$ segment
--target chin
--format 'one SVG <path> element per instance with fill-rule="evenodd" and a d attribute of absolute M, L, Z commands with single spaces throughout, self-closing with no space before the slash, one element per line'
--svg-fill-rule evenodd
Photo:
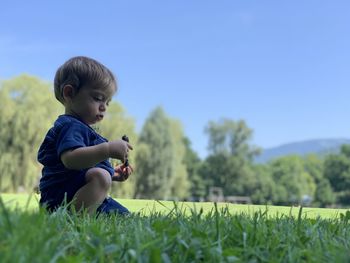
<path fill-rule="evenodd" d="M 93 125 L 97 123 L 98 121 L 95 120 L 91 121 L 87 121 L 89 120 L 85 121 L 85 123 L 89 125 Z"/>

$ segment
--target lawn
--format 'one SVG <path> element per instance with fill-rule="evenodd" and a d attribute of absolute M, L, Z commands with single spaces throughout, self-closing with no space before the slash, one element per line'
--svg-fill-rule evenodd
<path fill-rule="evenodd" d="M 26 195 L 1 195 L 0 210 L 0 248 L 1 262 L 155 262 L 321 262 L 350 262 L 350 212 L 345 210 L 288 207 L 264 206 L 200 203 L 188 203 L 160 202 L 149 200 L 118 200 L 134 213 L 129 217 L 113 216 L 101 216 L 97 218 L 92 216 L 67 213 L 64 208 L 51 215 L 38 208 L 36 195 L 30 198 Z"/>
<path fill-rule="evenodd" d="M 267 211 L 269 216 L 277 216 L 284 215 L 289 216 L 291 215 L 295 217 L 298 216 L 299 211 L 299 207 L 298 207 L 255 205 L 244 205 L 224 203 L 218 203 L 217 205 L 219 209 L 228 209 L 231 213 L 238 214 L 242 213 L 251 215 L 260 211 L 264 212 Z M 132 212 L 146 214 L 146 215 L 154 212 L 167 213 L 174 208 L 174 203 L 175 202 L 169 201 L 143 200 L 131 199 L 118 199 L 119 202 L 125 206 Z M 7 207 L 12 208 L 26 209 L 33 210 L 38 209 L 38 205 L 39 195 L 33 194 L 34 195 L 20 194 L 1 194 L 1 197 Z M 345 213 L 347 209 L 338 209 L 312 208 L 304 207 L 302 211 L 302 216 L 309 218 L 316 218 L 318 217 L 331 219 L 338 218 L 341 213 Z M 200 211 L 201 208 L 206 213 L 214 209 L 214 204 L 210 202 L 192 203 L 194 202 L 177 202 L 175 205 L 185 213 L 191 213 L 192 210 Z"/>

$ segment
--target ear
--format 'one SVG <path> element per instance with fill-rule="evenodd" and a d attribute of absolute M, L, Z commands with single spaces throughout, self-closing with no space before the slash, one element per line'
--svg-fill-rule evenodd
<path fill-rule="evenodd" d="M 73 86 L 69 85 L 65 85 L 63 88 L 63 92 L 62 92 L 64 100 L 66 101 L 68 98 L 68 100 L 73 98 L 75 95 L 75 90 Z"/>

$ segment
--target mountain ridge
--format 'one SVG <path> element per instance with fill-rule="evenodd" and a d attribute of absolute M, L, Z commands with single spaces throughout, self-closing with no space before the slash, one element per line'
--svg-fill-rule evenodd
<path fill-rule="evenodd" d="M 297 155 L 304 156 L 310 154 L 314 154 L 322 156 L 329 153 L 335 153 L 339 152 L 341 145 L 346 144 L 350 144 L 350 139 L 346 138 L 327 138 L 323 139 L 314 139 L 292 142 L 284 144 L 274 147 L 270 147 L 262 150 L 261 155 L 255 158 L 255 163 L 265 163 L 273 159 L 288 155 Z"/>

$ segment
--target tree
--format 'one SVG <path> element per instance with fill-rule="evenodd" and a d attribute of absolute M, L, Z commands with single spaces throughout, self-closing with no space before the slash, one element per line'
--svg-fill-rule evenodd
<path fill-rule="evenodd" d="M 201 159 L 199 157 L 195 151 L 191 148 L 191 144 L 190 140 L 186 137 L 184 137 L 183 140 L 185 146 L 185 150 L 184 163 L 185 164 L 188 176 L 188 179 L 190 183 L 190 190 L 189 190 L 191 197 L 198 200 L 206 197 L 206 184 L 205 179 L 201 177 L 200 170 L 202 163 Z"/>
<path fill-rule="evenodd" d="M 240 157 L 248 161 L 252 161 L 254 157 L 260 153 L 260 149 L 258 147 L 252 146 L 249 143 L 252 137 L 253 132 L 246 124 L 244 120 L 236 121 L 227 119 L 223 119 L 217 122 L 211 120 L 205 129 L 206 134 L 209 136 L 209 147 L 208 145 L 209 153 L 213 155 L 221 154 L 233 156 Z"/>
<path fill-rule="evenodd" d="M 162 108 L 158 107 L 153 111 L 147 119 L 142 129 L 138 143 L 139 150 L 136 156 L 136 162 L 138 166 L 135 197 L 140 198 L 151 198 L 162 199 L 173 198 L 177 192 L 176 188 L 183 187 L 181 185 L 187 181 L 184 166 L 177 167 L 184 158 L 184 151 L 181 131 L 172 120 L 169 119 Z M 177 174 L 178 171 L 181 175 Z"/>
<path fill-rule="evenodd" d="M 254 175 L 251 180 L 246 180 L 244 184 L 247 190 L 247 195 L 250 195 L 253 203 L 256 204 L 272 204 L 278 200 L 276 189 L 276 185 L 274 181 L 267 165 L 256 165 L 253 167 Z"/>
<path fill-rule="evenodd" d="M 2 104 L 0 110 L 0 153 L 0 190 L 4 192 L 14 191 L 18 191 L 22 189 L 32 189 L 37 182 L 40 175 L 41 167 L 36 160 L 38 149 L 47 131 L 59 113 L 63 113 L 63 109 L 56 100 L 52 91 L 52 85 L 36 78 L 26 75 L 21 76 L 2 82 L 0 89 L 0 100 Z"/>
<path fill-rule="evenodd" d="M 323 169 L 324 167 L 324 161 L 320 159 L 315 155 L 307 155 L 304 160 L 304 168 L 307 173 L 313 178 L 316 185 L 316 191 L 315 191 L 313 204 L 320 207 L 324 207 L 333 204 L 335 201 L 335 196 L 331 187 L 329 180 L 325 178 Z"/>
<path fill-rule="evenodd" d="M 246 195 L 246 187 L 245 183 L 248 177 L 253 176 L 252 163 L 253 159 L 260 151 L 258 148 L 249 144 L 252 136 L 252 130 L 248 128 L 243 120 L 236 121 L 224 119 L 217 122 L 210 121 L 205 130 L 209 137 L 209 155 L 204 162 L 203 168 L 201 170 L 202 177 L 206 179 L 207 186 L 218 186 L 223 188 L 225 195 Z"/>
<path fill-rule="evenodd" d="M 188 177 L 185 160 L 186 148 L 183 139 L 184 136 L 181 124 L 179 121 L 173 119 L 169 119 L 170 123 L 172 144 L 174 147 L 173 151 L 172 164 L 173 183 L 171 187 L 171 196 L 178 199 L 183 199 L 187 198 L 189 194 L 190 184 Z"/>
<path fill-rule="evenodd" d="M 323 178 L 323 179 L 318 182 L 317 184 L 317 188 L 315 194 L 315 205 L 319 206 L 320 207 L 325 207 L 329 205 L 334 204 L 336 200 L 336 197 L 334 193 L 328 180 Z"/>
<path fill-rule="evenodd" d="M 350 149 L 350 145 L 343 145 L 339 154 L 333 154 L 329 155 L 325 158 L 324 167 L 324 176 L 328 179 L 330 183 L 332 188 L 336 194 L 338 202 L 342 204 L 346 205 L 350 204 Z"/>
<path fill-rule="evenodd" d="M 314 180 L 310 174 L 305 171 L 302 158 L 298 156 L 286 156 L 274 160 L 269 164 L 271 173 L 274 180 L 276 184 L 277 200 L 277 204 L 283 205 L 296 204 L 302 203 L 303 197 L 306 196 L 313 197 L 316 187 Z"/>

